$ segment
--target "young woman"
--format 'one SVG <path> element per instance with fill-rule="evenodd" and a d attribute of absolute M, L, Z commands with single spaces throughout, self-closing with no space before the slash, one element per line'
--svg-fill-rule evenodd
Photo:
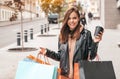
<path fill-rule="evenodd" d="M 40 52 L 42 54 L 44 54 L 49 57 L 58 61 L 60 61 L 61 74 L 71 79 L 73 79 L 73 77 L 74 63 L 78 62 L 78 63 L 82 60 L 87 60 L 89 53 L 90 55 L 90 59 L 94 59 L 96 55 L 98 46 L 98 42 L 100 41 L 102 37 L 102 33 L 98 34 L 94 39 L 92 39 L 91 32 L 85 29 L 84 28 L 81 24 L 80 26 L 80 17 L 79 10 L 75 7 L 70 7 L 72 8 L 68 9 L 64 17 L 63 23 L 60 33 L 60 35 L 58 43 L 58 52 L 55 52 L 50 50 L 46 48 L 42 48 L 42 46 Z"/>

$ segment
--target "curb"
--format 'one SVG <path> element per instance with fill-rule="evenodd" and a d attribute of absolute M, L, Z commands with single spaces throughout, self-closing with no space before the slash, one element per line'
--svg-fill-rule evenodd
<path fill-rule="evenodd" d="M 16 20 L 18 21 L 1 21 L 0 23 L 0 27 L 12 25 L 20 24 L 21 22 L 21 20 Z M 30 20 L 32 19 L 24 19 L 23 22 L 24 23 L 35 21 L 40 20 L 42 20 L 42 18 L 38 18 L 34 19 Z"/>

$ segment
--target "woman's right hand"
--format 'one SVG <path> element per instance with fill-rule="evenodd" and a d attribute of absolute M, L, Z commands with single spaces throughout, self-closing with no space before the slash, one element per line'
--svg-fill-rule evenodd
<path fill-rule="evenodd" d="M 39 55 L 40 54 L 41 54 L 45 55 L 46 53 L 46 48 L 40 47 Z"/>
<path fill-rule="evenodd" d="M 93 42 L 100 42 L 102 40 L 103 32 L 99 32 L 101 33 L 94 37 L 96 38 L 92 39 L 95 41 Z"/>

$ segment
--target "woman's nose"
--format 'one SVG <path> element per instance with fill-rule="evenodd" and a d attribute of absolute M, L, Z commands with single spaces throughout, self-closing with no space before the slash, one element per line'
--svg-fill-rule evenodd
<path fill-rule="evenodd" d="M 70 22 L 73 22 L 73 19 L 70 19 Z"/>

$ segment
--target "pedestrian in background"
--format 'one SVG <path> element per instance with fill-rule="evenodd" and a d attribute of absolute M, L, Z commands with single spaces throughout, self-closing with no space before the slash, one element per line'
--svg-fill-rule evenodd
<path fill-rule="evenodd" d="M 70 10 L 69 8 L 65 14 L 62 26 L 60 33 L 58 44 L 58 52 L 53 51 L 47 48 L 40 47 L 40 54 L 43 54 L 57 61 L 60 61 L 61 75 L 63 75 L 71 79 L 73 79 L 73 77 L 74 63 L 78 63 L 82 60 L 87 60 L 89 55 L 91 60 L 95 58 L 97 53 L 98 43 L 101 41 L 102 37 L 102 33 L 98 34 L 94 39 L 92 39 L 91 32 L 85 29 L 80 23 L 80 15 L 79 10 L 75 7 L 71 7 Z"/>
<path fill-rule="evenodd" d="M 92 21 L 93 17 L 93 14 L 90 12 L 88 12 L 88 16 L 89 22 Z"/>
<path fill-rule="evenodd" d="M 80 15 L 80 21 L 83 26 L 86 26 L 87 24 L 85 15 L 87 14 L 83 11 Z"/>

